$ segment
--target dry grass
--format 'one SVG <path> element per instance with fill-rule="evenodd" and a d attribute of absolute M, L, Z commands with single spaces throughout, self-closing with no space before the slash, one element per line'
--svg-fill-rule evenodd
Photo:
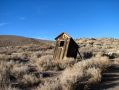
<path fill-rule="evenodd" d="M 78 79 L 80 78 L 81 80 L 84 76 L 84 67 L 89 66 L 87 65 L 91 65 L 87 62 L 92 60 L 89 60 L 77 63 L 72 59 L 68 60 L 63 60 L 65 61 L 60 60 L 58 61 L 52 60 L 52 55 L 47 55 L 39 57 L 31 58 L 34 60 L 29 60 L 29 62 L 25 63 L 18 62 L 14 62 L 14 60 L 21 60 L 25 58 L 28 58 L 27 55 L 18 53 L 18 56 L 17 54 L 7 55 L 9 57 L 5 57 L 5 55 L 2 56 L 1 59 L 3 58 L 5 60 L 1 60 L 0 68 L 1 74 L 1 81 L 0 81 L 2 85 L 0 86 L 4 85 L 5 86 L 0 88 L 4 89 L 8 86 L 7 85 L 13 86 L 14 84 L 21 88 L 27 88 L 27 87 L 35 85 L 39 83 L 43 83 L 41 79 L 36 77 L 34 73 L 28 70 L 31 68 L 28 66 L 32 65 L 36 66 L 37 70 L 41 71 L 52 70 L 55 68 L 57 68 L 56 71 L 60 70 L 64 70 L 62 74 L 59 78 L 59 80 L 56 80 L 58 79 L 51 81 L 53 80 L 48 81 L 52 84 L 50 84 L 46 82 L 39 88 L 42 90 L 57 90 L 62 88 L 63 89 L 69 87 L 72 87 L 73 83 L 75 83 L 77 79 L 74 80 L 74 78 L 70 78 L 70 85 L 69 83 L 67 84 L 67 80 L 70 77 L 75 77 L 75 75 L 79 75 L 77 77 Z M 79 69 L 78 64 L 84 65 L 83 66 L 83 67 Z M 71 68 L 70 72 L 69 73 L 69 68 Z M 64 85 L 69 85 L 67 87 Z M 81 73 L 79 74 L 79 72 L 83 72 Z M 42 70 L 40 69 L 41 67 L 42 69 Z M 66 70 L 63 69 L 67 68 L 66 69 Z M 67 76 L 70 75 L 72 76 Z M 63 74 L 63 78 L 62 76 Z M 53 88 L 52 86 L 53 84 Z M 72 72 L 74 73 L 71 73 Z"/>
<path fill-rule="evenodd" d="M 1 59 L 0 70 L 2 73 L 0 74 L 1 79 L 0 81 L 2 87 L 3 85 L 5 86 L 0 88 L 4 89 L 9 87 L 6 86 L 10 86 L 11 89 L 13 86 L 18 87 L 14 89 L 22 89 L 32 87 L 34 87 L 33 90 L 74 90 L 78 88 L 81 89 L 83 85 L 83 89 L 93 84 L 99 83 L 101 80 L 101 74 L 110 64 L 110 63 L 107 57 L 97 57 L 85 60 L 80 62 L 76 62 L 75 60 L 71 59 L 67 59 L 63 61 L 62 60 L 54 61 L 52 57 L 51 50 L 50 52 L 46 51 L 47 53 L 44 55 L 41 54 L 45 53 L 35 51 L 37 52 L 33 53 L 31 51 L 30 55 L 28 55 L 24 52 L 25 53 L 14 53 L 10 55 L 1 55 Z M 62 72 L 61 75 L 56 76 L 54 77 L 50 77 L 53 79 L 46 79 L 42 77 L 39 78 L 35 73 L 36 73 L 44 71 L 49 71 L 47 70 L 51 70 L 56 72 L 60 71 Z M 27 59 L 29 60 L 25 63 L 22 63 L 23 59 Z M 32 70 L 32 66 L 34 68 L 35 66 L 35 72 Z M 16 61 L 20 61 L 21 62 L 16 62 Z"/>
<path fill-rule="evenodd" d="M 77 61 L 73 59 L 59 60 L 57 61 L 53 60 L 53 50 L 52 48 L 37 46 L 39 45 L 28 45 L 24 46 L 8 47 L 1 47 L 0 50 L 0 90 L 20 90 L 18 89 L 25 90 L 52 90 L 80 90 L 87 89 L 96 84 L 100 83 L 102 74 L 112 63 L 109 54 L 110 52 L 115 53 L 110 55 L 115 57 L 114 58 L 114 63 L 119 63 L 119 59 L 118 58 L 119 54 L 117 50 L 118 48 L 111 46 L 105 46 L 105 41 L 108 42 L 107 38 L 103 41 L 100 40 L 100 38 L 97 42 L 94 38 L 90 40 L 85 40 L 79 43 L 80 44 L 82 45 L 80 49 L 80 51 L 85 60 L 81 61 Z M 111 40 L 115 45 L 118 44 L 117 40 Z"/>
<path fill-rule="evenodd" d="M 40 83 L 40 78 L 39 80 L 36 76 L 32 75 L 32 72 L 29 72 L 29 68 L 27 64 L 15 63 L 5 61 L 1 61 L 0 64 L 0 73 L 1 71 L 0 76 L 0 89 L 3 90 L 7 90 L 6 88 L 8 88 L 8 90 L 10 90 L 10 87 L 11 89 L 14 85 L 16 88 L 16 86 L 21 88 L 25 88 L 29 86 L 32 86 L 38 83 Z M 15 90 L 14 88 L 13 90 Z"/>
<path fill-rule="evenodd" d="M 63 89 L 59 80 L 55 80 L 51 82 L 47 82 L 43 84 L 45 85 L 42 85 L 32 90 L 65 90 L 67 89 Z"/>
<path fill-rule="evenodd" d="M 53 80 L 50 80 L 50 82 L 46 82 L 45 84 L 40 87 L 39 87 L 35 90 L 78 90 L 76 89 L 81 90 L 86 89 L 86 90 L 92 85 L 98 84 L 101 80 L 101 75 L 103 71 L 104 70 L 108 67 L 110 66 L 110 61 L 104 57 L 99 59 L 95 58 L 91 59 L 80 62 L 77 63 L 72 66 L 66 68 L 62 73 L 62 74 Z M 102 64 L 104 65 L 101 65 Z"/>

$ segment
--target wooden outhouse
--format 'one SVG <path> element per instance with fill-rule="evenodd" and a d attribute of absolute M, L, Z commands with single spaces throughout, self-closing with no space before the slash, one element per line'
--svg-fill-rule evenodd
<path fill-rule="evenodd" d="M 77 56 L 79 46 L 78 45 L 72 38 L 73 37 L 71 37 L 65 33 L 64 32 L 62 33 L 55 38 L 56 42 L 56 45 L 54 51 L 54 57 L 53 55 L 54 60 L 62 60 L 68 58 L 76 58 Z"/>

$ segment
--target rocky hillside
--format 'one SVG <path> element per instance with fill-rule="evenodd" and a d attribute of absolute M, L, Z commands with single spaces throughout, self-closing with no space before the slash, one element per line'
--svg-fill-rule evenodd
<path fill-rule="evenodd" d="M 76 39 L 76 41 L 80 46 L 81 47 L 86 47 L 84 46 L 89 47 L 95 47 L 107 49 L 117 49 L 115 50 L 119 49 L 119 39 L 107 38 L 96 38 L 98 39 L 94 38 L 79 38 L 81 39 Z"/>
<path fill-rule="evenodd" d="M 80 39 L 76 39 L 76 41 L 80 47 L 79 49 L 81 53 L 86 53 L 84 55 L 87 57 L 89 57 L 97 55 L 97 53 L 103 56 L 107 55 L 108 56 L 113 56 L 110 58 L 117 58 L 115 57 L 119 56 L 119 39 L 109 38 L 78 38 Z"/>

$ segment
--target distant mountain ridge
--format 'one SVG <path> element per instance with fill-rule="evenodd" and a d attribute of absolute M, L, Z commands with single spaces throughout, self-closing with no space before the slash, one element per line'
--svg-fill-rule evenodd
<path fill-rule="evenodd" d="M 30 44 L 43 45 L 51 45 L 54 43 L 52 41 L 46 40 L 37 39 L 33 38 L 29 38 L 20 36 L 12 35 L 0 35 L 0 47 L 7 46 L 15 46 L 26 45 Z"/>

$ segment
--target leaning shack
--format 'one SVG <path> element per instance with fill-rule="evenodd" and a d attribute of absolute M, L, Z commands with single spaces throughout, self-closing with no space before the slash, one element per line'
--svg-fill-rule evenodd
<path fill-rule="evenodd" d="M 73 37 L 71 37 L 65 33 L 64 32 L 62 33 L 55 38 L 56 42 L 56 45 L 54 51 L 54 57 L 53 55 L 54 60 L 62 60 L 68 58 L 76 58 L 77 57 L 78 47 L 79 47 L 77 43 L 71 38 Z"/>

